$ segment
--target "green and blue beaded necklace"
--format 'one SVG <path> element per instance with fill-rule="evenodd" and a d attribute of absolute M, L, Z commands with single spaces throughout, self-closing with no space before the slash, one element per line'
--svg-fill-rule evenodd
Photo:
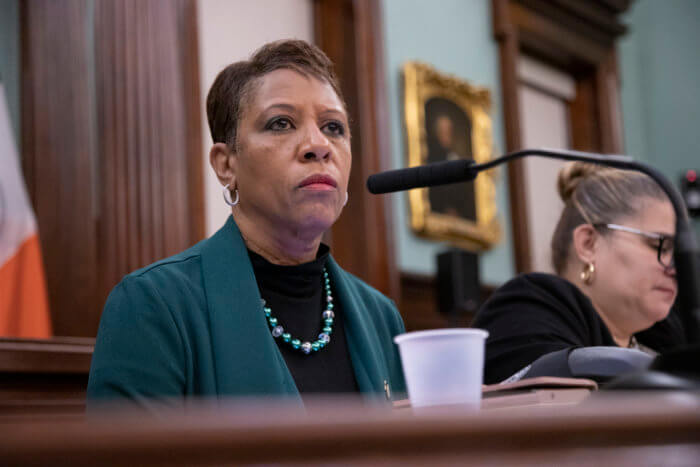
<path fill-rule="evenodd" d="M 276 339 L 280 339 L 296 350 L 300 350 L 307 355 L 320 350 L 326 346 L 330 342 L 335 314 L 334 313 L 333 297 L 331 291 L 329 275 L 325 267 L 323 269 L 323 284 L 326 297 L 326 308 L 322 313 L 322 331 L 314 342 L 306 341 L 302 342 L 300 339 L 293 337 L 290 333 L 286 332 L 284 328 L 272 314 L 272 309 L 268 306 L 263 298 L 262 302 L 264 312 L 271 330 L 272 336 Z"/>

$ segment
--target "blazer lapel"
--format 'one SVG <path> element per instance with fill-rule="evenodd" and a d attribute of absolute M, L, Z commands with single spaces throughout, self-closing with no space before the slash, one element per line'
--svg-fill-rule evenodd
<path fill-rule="evenodd" d="M 347 273 L 341 269 L 333 259 L 329 257 L 329 267 L 332 283 L 336 285 L 336 290 L 344 319 L 347 344 L 359 389 L 367 399 L 373 400 L 379 398 L 383 399 L 385 381 L 389 381 L 388 370 L 382 358 L 383 349 L 379 347 L 379 338 L 373 328 L 367 325 L 372 322 L 371 318 L 356 294 L 350 282 L 346 278 Z"/>
<path fill-rule="evenodd" d="M 224 226 L 202 245 L 202 273 L 209 315 L 216 383 L 218 396 L 249 396 L 254 395 L 295 396 L 299 398 L 298 390 L 279 350 L 271 335 L 262 310 L 261 299 L 248 254 L 239 231 L 231 215 Z"/>

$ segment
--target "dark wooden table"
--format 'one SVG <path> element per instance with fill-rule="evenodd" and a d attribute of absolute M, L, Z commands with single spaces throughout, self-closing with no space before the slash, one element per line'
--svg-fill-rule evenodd
<path fill-rule="evenodd" d="M 54 412 L 80 414 L 84 411 L 86 390 L 89 370 L 95 340 L 90 338 L 57 337 L 50 339 L 34 339 L 0 338 L 0 416 L 11 414 L 25 414 Z"/>
<path fill-rule="evenodd" d="M 368 407 L 356 399 L 321 399 L 308 402 L 306 410 L 292 407 L 281 401 L 241 400 L 218 404 L 202 402 L 189 404 L 187 408 L 148 414 L 124 408 L 92 415 L 83 420 L 67 419 L 49 414 L 35 419 L 4 417 L 0 420 L 0 465 L 224 465 L 246 463 L 262 464 L 391 465 L 626 465 L 698 465 L 700 461 L 700 393 L 607 393 L 599 392 L 574 407 L 527 407 L 496 411 L 466 412 L 455 409 L 446 409 L 416 413 L 409 409 L 394 410 Z"/>

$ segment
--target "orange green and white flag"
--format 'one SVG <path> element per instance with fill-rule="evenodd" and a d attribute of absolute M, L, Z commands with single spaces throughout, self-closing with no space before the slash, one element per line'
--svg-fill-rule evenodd
<path fill-rule="evenodd" d="M 26 192 L 20 168 L 18 153 L 10 123 L 4 88 L 0 81 L 0 337 L 51 337 L 51 325 L 44 272 L 36 220 Z"/>

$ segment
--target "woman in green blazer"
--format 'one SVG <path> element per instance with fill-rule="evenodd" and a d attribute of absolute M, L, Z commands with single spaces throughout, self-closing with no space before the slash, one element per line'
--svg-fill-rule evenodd
<path fill-rule="evenodd" d="M 207 114 L 214 143 L 209 160 L 224 188 L 224 199 L 232 208 L 232 215 L 218 233 L 181 253 L 129 274 L 111 291 L 102 316 L 90 372 L 88 401 L 126 399 L 138 401 L 191 396 L 288 396 L 299 400 L 305 393 L 358 392 L 387 401 L 392 393 L 405 391 L 400 360 L 392 337 L 405 331 L 402 320 L 393 302 L 337 265 L 321 241 L 322 234 L 335 222 L 347 200 L 347 187 L 351 163 L 350 138 L 347 113 L 330 61 L 317 47 L 295 40 L 266 44 L 248 60 L 227 66 L 217 77 L 207 97 Z"/>

